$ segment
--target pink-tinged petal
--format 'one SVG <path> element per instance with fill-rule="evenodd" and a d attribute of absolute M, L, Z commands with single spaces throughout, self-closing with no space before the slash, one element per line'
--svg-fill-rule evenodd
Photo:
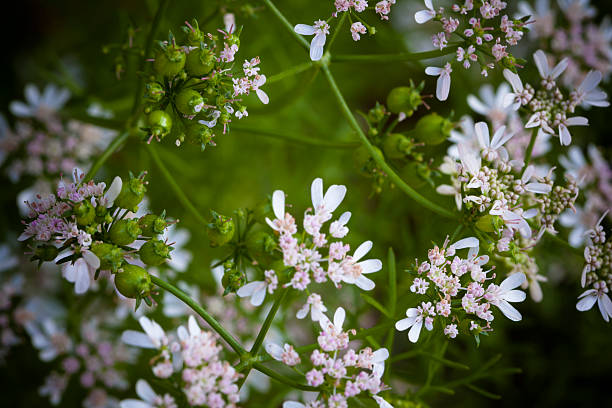
<path fill-rule="evenodd" d="M 497 306 L 507 318 L 513 321 L 519 321 L 523 318 L 522 317 L 519 311 L 507 302 L 505 300 L 501 300 L 498 304 Z"/>
<path fill-rule="evenodd" d="M 601 299 L 601 302 L 604 307 L 605 311 L 607 312 L 610 317 L 612 317 L 612 301 L 608 296 L 607 294 L 603 294 L 600 299 Z"/>
<path fill-rule="evenodd" d="M 602 73 L 599 71 L 590 71 L 586 76 L 580 85 L 579 89 L 587 93 L 595 89 L 602 79 Z"/>
<path fill-rule="evenodd" d="M 443 195 L 453 195 L 457 194 L 457 190 L 455 187 L 448 185 L 439 185 L 436 189 L 436 193 Z"/>
<path fill-rule="evenodd" d="M 265 219 L 267 224 L 274 230 L 278 231 L 279 229 L 274 223 L 274 222 L 267 217 Z"/>
<path fill-rule="evenodd" d="M 370 259 L 357 263 L 361 266 L 362 270 L 362 273 L 365 274 L 373 273 L 381 270 L 382 268 L 382 261 L 378 259 Z"/>
<path fill-rule="evenodd" d="M 323 182 L 321 178 L 317 178 L 312 182 L 311 187 L 311 199 L 313 206 L 315 209 L 320 206 L 323 201 Z"/>
<path fill-rule="evenodd" d="M 266 343 L 265 348 L 266 352 L 273 358 L 278 361 L 282 361 L 282 355 L 284 351 L 282 347 L 274 343 Z"/>
<path fill-rule="evenodd" d="M 552 189 L 553 188 L 549 185 L 543 183 L 533 182 L 526 185 L 526 190 L 534 193 L 541 194 L 545 194 L 549 193 Z"/>
<path fill-rule="evenodd" d="M 491 143 L 491 147 L 494 149 L 498 149 L 502 148 L 503 145 L 514 136 L 514 133 L 505 133 L 506 128 L 502 125 L 495 133 L 493 139 Z"/>
<path fill-rule="evenodd" d="M 253 281 L 239 288 L 236 293 L 239 297 L 251 297 L 263 282 L 265 286 L 265 282 L 261 281 Z"/>
<path fill-rule="evenodd" d="M 509 302 L 521 302 L 525 300 L 526 298 L 526 293 L 520 290 L 511 290 L 504 294 L 504 299 Z"/>
<path fill-rule="evenodd" d="M 460 240 L 451 245 L 452 247 L 456 249 L 473 248 L 478 248 L 479 246 L 479 240 L 475 237 L 468 237 Z"/>
<path fill-rule="evenodd" d="M 10 103 L 9 108 L 12 114 L 13 113 L 15 116 L 20 117 L 28 117 L 33 116 L 34 112 L 32 108 L 20 101 L 14 101 Z"/>
<path fill-rule="evenodd" d="M 467 98 L 467 102 L 468 104 L 475 112 L 485 116 L 487 115 L 490 109 L 490 106 L 486 105 L 475 96 L 470 94 Z"/>
<path fill-rule="evenodd" d="M 344 309 L 342 307 L 338 307 L 334 315 L 334 325 L 337 329 L 341 329 L 345 320 L 346 313 Z"/>
<path fill-rule="evenodd" d="M 567 118 L 566 122 L 567 126 L 588 126 L 588 119 L 584 117 L 578 116 L 575 117 Z"/>
<path fill-rule="evenodd" d="M 256 94 L 260 100 L 263 104 L 268 104 L 269 102 L 269 98 L 267 94 L 262 90 L 258 88 L 257 90 L 256 88 Z"/>
<path fill-rule="evenodd" d="M 342 225 L 346 225 L 350 219 L 351 217 L 351 212 L 347 211 L 342 214 L 338 220 Z"/>
<path fill-rule="evenodd" d="M 188 324 L 189 332 L 192 337 L 199 337 L 201 333 L 201 329 L 198 324 L 194 316 L 192 315 L 191 315 L 188 320 Z M 159 338 L 163 337 L 165 333 L 161 332 L 163 333 L 158 333 Z M 160 325 L 158 327 L 161 329 Z"/>
<path fill-rule="evenodd" d="M 189 333 L 185 327 L 181 326 L 179 326 L 178 330 L 177 328 L 177 333 L 179 340 L 184 341 L 188 340 L 190 336 L 189 337 Z"/>
<path fill-rule="evenodd" d="M 437 81 L 436 96 L 440 101 L 445 101 L 448 97 L 450 89 L 451 80 L 450 75 L 444 74 L 441 74 Z"/>
<path fill-rule="evenodd" d="M 535 127 L 540 126 L 540 118 L 538 114 L 536 113 L 530 117 L 528 121 L 525 125 L 525 128 L 531 128 Z"/>
<path fill-rule="evenodd" d="M 420 321 L 416 322 L 411 328 L 408 334 L 408 338 L 412 343 L 416 343 L 417 342 L 422 328 L 423 322 L 421 319 Z"/>
<path fill-rule="evenodd" d="M 89 266 L 95 270 L 96 270 L 101 267 L 100 266 L 100 261 L 98 257 L 92 252 L 88 250 L 83 250 L 82 253 L 83 258 Z"/>
<path fill-rule="evenodd" d="M 505 95 L 503 99 L 502 106 L 505 108 L 512 106 L 513 111 L 519 109 L 514 107 L 517 105 L 515 103 L 515 95 L 514 93 L 510 93 Z M 517 103 L 520 108 L 520 102 L 517 102 Z"/>
<path fill-rule="evenodd" d="M 534 208 L 524 211 L 523 216 L 523 218 L 528 219 L 535 217 L 538 213 L 538 209 L 537 208 Z"/>
<path fill-rule="evenodd" d="M 534 54 L 533 56 L 536 66 L 541 77 L 541 78 L 545 78 L 548 77 L 549 73 L 549 68 L 547 58 L 545 54 L 542 50 L 537 50 Z"/>
<path fill-rule="evenodd" d="M 418 24 L 422 24 L 430 20 L 434 17 L 431 12 L 430 10 L 422 10 L 415 13 L 415 20 Z"/>
<path fill-rule="evenodd" d="M 488 125 L 484 122 L 479 122 L 475 124 L 475 131 L 479 145 L 483 148 L 489 147 L 490 143 L 489 142 L 489 130 Z"/>
<path fill-rule="evenodd" d="M 321 59 L 323 54 L 323 50 L 326 39 L 326 35 L 321 33 L 317 33 L 313 38 L 311 42 L 310 49 L 310 57 L 312 61 L 317 61 Z"/>
<path fill-rule="evenodd" d="M 587 311 L 591 309 L 597 300 L 597 294 L 595 290 L 589 290 L 593 292 L 586 294 L 586 292 L 581 295 L 582 298 L 578 301 L 576 305 L 576 309 L 579 311 Z"/>
<path fill-rule="evenodd" d="M 305 408 L 307 407 L 303 404 L 299 402 L 291 401 L 285 401 L 283 404 L 283 408 Z"/>
<path fill-rule="evenodd" d="M 570 134 L 568 129 L 567 128 L 564 124 L 560 124 L 559 126 L 559 130 L 560 144 L 563 146 L 568 146 L 571 142 L 571 134 Z"/>
<path fill-rule="evenodd" d="M 283 220 L 285 217 L 285 193 L 281 190 L 276 190 L 273 192 L 272 201 L 273 211 L 277 219 Z"/>
<path fill-rule="evenodd" d="M 565 58 L 559 62 L 552 70 L 550 73 L 551 79 L 555 79 L 563 73 L 568 66 L 568 58 Z"/>
<path fill-rule="evenodd" d="M 532 177 L 535 172 L 535 166 L 531 165 L 529 165 L 525 170 L 522 176 L 521 175 L 521 180 L 523 183 L 527 183 Z"/>
<path fill-rule="evenodd" d="M 435 76 L 439 76 L 443 69 L 438 67 L 426 67 L 425 72 L 428 75 Z"/>
<path fill-rule="evenodd" d="M 365 241 L 358 247 L 354 253 L 353 258 L 353 259 L 356 263 L 358 261 L 370 251 L 373 245 L 372 241 Z"/>
<path fill-rule="evenodd" d="M 323 199 L 324 205 L 328 211 L 332 212 L 340 205 L 344 198 L 346 194 L 347 188 L 343 185 L 333 185 L 329 187 Z"/>
<path fill-rule="evenodd" d="M 355 285 L 359 288 L 365 291 L 369 291 L 374 289 L 375 287 L 375 283 L 370 279 L 363 275 L 360 275 L 355 281 Z"/>
<path fill-rule="evenodd" d="M 405 318 L 396 322 L 395 326 L 396 330 L 400 331 L 404 331 L 406 330 L 414 324 L 415 318 Z"/>
<path fill-rule="evenodd" d="M 373 354 L 373 361 L 376 362 L 383 362 L 388 359 L 390 354 L 389 353 L 388 349 L 384 348 L 383 348 L 376 350 Z"/>
<path fill-rule="evenodd" d="M 75 290 L 75 294 L 81 294 L 86 293 L 89 287 L 91 279 L 88 266 L 87 266 L 86 262 L 82 261 L 84 262 L 78 266 L 76 271 Z"/>
<path fill-rule="evenodd" d="M 610 317 L 607 310 L 606 311 L 606 307 L 603 302 L 603 296 L 598 296 L 597 300 L 598 306 L 598 307 L 603 318 L 606 322 L 609 322 L 610 319 L 608 318 Z"/>
<path fill-rule="evenodd" d="M 148 403 L 140 400 L 132 399 L 125 399 L 127 400 L 122 400 L 119 404 L 119 408 L 151 408 L 151 405 Z"/>
<path fill-rule="evenodd" d="M 298 24 L 294 27 L 294 31 L 299 34 L 304 35 L 314 35 L 316 31 L 315 27 L 313 26 L 308 25 L 304 24 Z"/>
<path fill-rule="evenodd" d="M 144 333 L 137 331 L 127 330 L 122 333 L 121 339 L 123 343 L 133 346 L 143 348 L 151 349 L 155 349 L 156 347 L 151 340 L 149 336 Z"/>
<path fill-rule="evenodd" d="M 307 316 L 310 309 L 310 305 L 306 304 L 301 308 L 300 308 L 296 314 L 296 318 L 300 319 L 304 319 Z"/>
<path fill-rule="evenodd" d="M 37 87 L 33 84 L 30 83 L 25 86 L 25 90 L 24 92 L 26 101 L 31 105 L 38 105 L 41 101 L 41 95 Z"/>
<path fill-rule="evenodd" d="M 255 291 L 252 296 L 250 302 L 253 306 L 257 307 L 261 305 L 265 299 L 265 298 L 267 291 L 267 286 L 264 281 Z"/>
<path fill-rule="evenodd" d="M 503 291 L 508 291 L 518 287 L 522 285 L 526 280 L 526 276 L 522 273 L 514 273 L 505 278 L 500 285 L 500 289 Z"/>
<path fill-rule="evenodd" d="M 433 11 L 433 5 L 432 0 L 424 0 L 424 1 L 426 8 Z"/>
<path fill-rule="evenodd" d="M 534 302 L 539 302 L 543 299 L 543 295 L 541 287 L 538 281 L 534 280 L 529 286 L 530 297 L 531 297 Z"/>
<path fill-rule="evenodd" d="M 113 203 L 120 193 L 122 188 L 122 180 L 120 177 L 116 176 L 113 180 L 110 187 L 109 188 L 106 192 L 104 196 L 107 202 L 107 208 L 108 208 L 112 207 Z"/>
<path fill-rule="evenodd" d="M 524 89 L 522 82 L 520 78 L 517 74 L 513 72 L 508 69 L 504 69 L 503 74 L 507 81 L 509 82 L 513 89 L 515 93 L 519 93 L 523 91 Z M 505 100 L 508 95 L 503 99 Z M 510 95 L 514 96 L 515 95 L 509 94 Z"/>
<path fill-rule="evenodd" d="M 137 381 L 136 386 L 136 392 L 139 397 L 143 400 L 149 403 L 153 403 L 157 395 L 146 381 L 141 379 Z"/>

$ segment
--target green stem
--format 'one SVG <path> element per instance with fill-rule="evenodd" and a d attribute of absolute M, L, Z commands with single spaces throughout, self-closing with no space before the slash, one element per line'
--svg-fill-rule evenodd
<path fill-rule="evenodd" d="M 128 136 L 130 132 L 125 131 L 118 134 L 111 142 L 102 154 L 98 158 L 94 163 L 91 168 L 88 172 L 83 181 L 85 183 L 93 179 L 94 176 L 109 157 L 124 143 Z"/>
<path fill-rule="evenodd" d="M 259 363 L 253 364 L 253 368 L 270 377 L 276 380 L 281 383 L 285 384 L 294 388 L 306 391 L 320 391 L 319 388 L 299 383 L 291 379 L 284 375 L 282 375 L 267 367 Z"/>
<path fill-rule="evenodd" d="M 302 36 L 298 34 L 294 31 L 294 27 L 284 16 L 272 2 L 271 0 L 263 0 L 263 1 L 274 15 L 278 18 L 288 31 L 290 31 L 293 37 L 306 49 L 310 49 L 310 44 Z"/>
<path fill-rule="evenodd" d="M 340 20 L 334 30 L 334 32 L 331 39 L 328 43 L 326 47 L 327 48 L 327 52 L 330 52 L 333 44 L 335 43 L 336 38 L 337 38 L 344 23 L 347 17 L 348 13 L 344 12 Z"/>
<path fill-rule="evenodd" d="M 268 130 L 250 128 L 239 125 L 232 125 L 232 131 L 236 131 L 244 133 L 259 135 L 267 137 L 285 140 L 300 144 L 325 148 L 350 149 L 358 148 L 359 143 L 355 142 L 336 142 L 299 136 Z"/>
<path fill-rule="evenodd" d="M 521 172 L 521 176 L 523 175 L 527 168 L 531 159 L 532 154 L 536 139 L 537 139 L 538 129 L 537 127 L 533 129 L 529 143 L 525 154 L 525 158 L 523 168 Z"/>
<path fill-rule="evenodd" d="M 208 323 L 214 331 L 215 331 L 226 341 L 239 356 L 247 354 L 247 352 L 237 340 L 212 316 L 200 305 L 180 289 L 169 283 L 151 274 L 151 281 L 159 287 L 171 293 L 184 303 L 190 307 Z"/>
<path fill-rule="evenodd" d="M 208 225 L 208 221 L 205 219 L 191 202 L 181 188 L 176 182 L 171 174 L 162 161 L 153 145 L 147 143 L 146 147 L 157 166 L 168 183 L 175 193 L 178 199 L 185 208 L 201 223 L 206 226 Z"/>
<path fill-rule="evenodd" d="M 455 53 L 458 47 L 458 44 L 453 44 L 441 50 L 435 50 L 423 52 L 411 53 L 387 54 L 374 54 L 352 55 L 338 55 L 332 56 L 331 61 L 336 62 L 389 62 L 416 61 L 431 59 Z"/>
<path fill-rule="evenodd" d="M 268 84 L 276 82 L 291 76 L 296 75 L 309 69 L 313 66 L 312 62 L 308 61 L 297 65 L 269 77 L 266 82 Z"/>
<path fill-rule="evenodd" d="M 388 261 L 387 265 L 389 272 L 389 301 L 387 309 L 388 309 L 391 317 L 393 319 L 395 315 L 397 307 L 396 308 L 397 298 L 397 283 L 396 262 L 393 249 L 390 246 L 388 253 Z M 393 329 L 388 332 L 385 343 L 386 349 L 391 353 L 392 351 L 395 333 Z M 385 372 L 385 382 L 389 382 L 391 374 L 391 364 L 388 364 L 387 370 Z"/>
<path fill-rule="evenodd" d="M 432 202 L 421 195 L 416 191 L 405 183 L 385 161 L 383 156 L 375 148 L 370 142 L 362 130 L 352 113 L 335 81 L 335 80 L 328 67 L 325 64 L 322 68 L 331 88 L 344 115 L 354 129 L 358 134 L 362 143 L 369 152 L 371 156 L 388 176 L 391 181 L 415 201 L 434 212 L 442 216 L 449 218 L 455 218 L 455 214 L 448 210 Z"/>

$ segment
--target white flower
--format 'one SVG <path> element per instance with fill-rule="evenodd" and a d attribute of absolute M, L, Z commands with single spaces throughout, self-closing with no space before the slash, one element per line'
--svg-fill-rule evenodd
<path fill-rule="evenodd" d="M 323 219 L 328 220 L 331 218 L 331 213 L 340 205 L 344 198 L 347 190 L 344 185 L 333 185 L 328 188 L 323 196 L 323 182 L 321 178 L 316 178 L 311 185 L 311 198 L 315 214 L 320 215 Z"/>
<path fill-rule="evenodd" d="M 115 200 L 121 192 L 122 186 L 122 179 L 118 176 L 116 176 L 108 189 L 100 200 L 100 204 L 110 209 L 113 205 Z"/>
<path fill-rule="evenodd" d="M 283 347 L 282 347 L 275 343 L 266 343 L 265 348 L 266 352 L 273 358 L 278 361 L 280 361 L 289 366 L 294 366 L 300 363 L 300 359 L 299 355 L 296 351 L 292 345 L 285 343 Z"/>
<path fill-rule="evenodd" d="M 268 283 L 265 281 L 253 281 L 239 288 L 236 294 L 240 297 L 250 297 L 250 303 L 254 306 L 259 306 L 264 302 L 267 291 Z"/>
<path fill-rule="evenodd" d="M 418 24 L 422 24 L 432 19 L 436 16 L 436 13 L 434 9 L 433 10 L 432 0 L 425 0 L 424 2 L 427 9 L 428 10 L 422 10 L 415 13 L 415 20 Z"/>
<path fill-rule="evenodd" d="M 587 311 L 591 309 L 597 300 L 598 306 L 604 320 L 608 323 L 612 314 L 612 302 L 607 294 L 608 290 L 605 283 L 601 282 L 596 289 L 590 289 L 581 294 L 578 298 L 579 300 L 576 306 L 577 310 L 582 311 Z"/>
<path fill-rule="evenodd" d="M 255 79 L 252 82 L 252 87 L 258 97 L 263 104 L 268 104 L 269 102 L 269 98 L 267 94 L 262 90 L 259 88 L 262 86 L 266 83 L 266 76 L 262 74 L 260 75 L 256 75 Z"/>
<path fill-rule="evenodd" d="M 372 247 L 372 241 L 365 241 L 356 249 L 350 261 L 343 265 L 343 270 L 342 281 L 350 284 L 354 284 L 362 290 L 371 290 L 375 287 L 375 283 L 364 275 L 382 270 L 382 262 L 378 259 L 370 259 L 359 262 L 357 262 L 368 253 Z"/>
<path fill-rule="evenodd" d="M 433 76 L 438 76 L 436 91 L 436 97 L 441 101 L 445 101 L 448 97 L 449 92 L 450 88 L 451 79 L 450 75 L 452 71 L 450 63 L 446 63 L 445 68 L 433 67 L 426 67 L 425 74 Z"/>
<path fill-rule="evenodd" d="M 554 80 L 558 77 L 564 72 L 568 65 L 569 60 L 566 58 L 562 59 L 554 68 L 550 69 L 547 59 L 546 54 L 541 50 L 537 50 L 533 55 L 536 66 L 541 77 L 544 81 L 544 85 L 546 89 L 551 90 L 554 85 Z"/>
<path fill-rule="evenodd" d="M 431 331 L 433 328 L 433 317 L 435 314 L 434 309 L 430 302 L 422 302 L 422 305 L 415 308 L 411 308 L 407 309 L 406 314 L 407 317 L 396 322 L 395 327 L 398 331 L 403 331 L 410 328 L 408 335 L 409 340 L 413 343 L 417 342 L 424 322 L 427 330 Z"/>
<path fill-rule="evenodd" d="M 123 342 L 129 345 L 142 348 L 154 349 L 158 349 L 168 344 L 168 339 L 163 329 L 159 324 L 145 316 L 139 317 L 139 322 L 144 332 L 144 333 L 132 330 L 127 330 L 123 332 L 121 339 Z"/>
<path fill-rule="evenodd" d="M 332 329 L 334 333 L 339 334 L 343 332 L 342 327 L 345 320 L 346 314 L 345 310 L 341 307 L 338 307 L 334 314 L 333 324 L 324 313 L 319 320 L 319 324 L 323 331 L 328 331 L 326 330 Z"/>
<path fill-rule="evenodd" d="M 544 131 L 550 134 L 555 134 L 554 130 L 550 126 L 548 122 L 548 111 L 538 111 L 531 115 L 528 121 L 524 127 L 528 129 L 530 128 L 539 127 Z"/>
<path fill-rule="evenodd" d="M 330 234 L 335 238 L 342 238 L 347 235 L 349 231 L 348 227 L 344 226 L 349 222 L 351 216 L 351 212 L 346 212 L 341 215 L 339 219 L 331 223 L 330 228 Z"/>
<path fill-rule="evenodd" d="M 504 69 L 503 74 L 506 79 L 510 84 L 514 92 L 506 94 L 503 101 L 503 106 L 506 107 L 512 106 L 512 110 L 517 111 L 521 105 L 525 105 L 532 99 L 532 95 L 525 89 L 519 76 L 508 69 Z"/>
<path fill-rule="evenodd" d="M 190 339 L 199 337 L 202 333 L 202 331 L 193 315 L 190 315 L 188 321 L 188 326 L 187 330 L 184 326 L 180 326 L 177 330 L 177 335 L 180 341 L 184 342 Z"/>
<path fill-rule="evenodd" d="M 47 362 L 53 360 L 58 356 L 67 352 L 72 347 L 72 342 L 70 338 L 66 333 L 65 329 L 58 326 L 52 318 L 46 317 L 40 321 L 40 326 L 33 322 L 29 322 L 25 327 L 30 337 L 32 344 L 36 349 L 40 350 L 39 357 L 42 361 Z"/>
<path fill-rule="evenodd" d="M 385 367 L 385 362 L 389 357 L 389 353 L 388 349 L 384 348 L 380 348 L 374 352 L 370 361 L 372 364 L 372 372 L 377 378 L 381 378 L 384 373 Z"/>
<path fill-rule="evenodd" d="M 367 30 L 365 26 L 360 22 L 356 22 L 352 24 L 350 29 L 352 37 L 354 41 L 359 41 L 360 39 L 360 34 L 365 34 Z"/>
<path fill-rule="evenodd" d="M 314 35 L 310 45 L 310 57 L 312 61 L 320 60 L 323 54 L 323 48 L 325 44 L 327 34 L 329 34 L 329 25 L 325 21 L 317 20 L 313 26 L 302 24 L 297 24 L 294 28 L 295 32 L 302 35 Z"/>
<path fill-rule="evenodd" d="M 377 395 L 373 395 L 372 397 L 378 404 L 380 408 L 393 408 L 393 406 L 381 397 Z"/>
<path fill-rule="evenodd" d="M 159 407 L 170 408 L 178 408 L 173 398 L 169 394 L 165 394 L 163 397 L 156 394 L 149 384 L 145 380 L 139 379 L 136 384 L 136 393 L 141 398 L 140 400 L 134 399 L 127 399 L 120 402 L 120 408 L 155 408 Z"/>
<path fill-rule="evenodd" d="M 526 239 L 531 238 L 532 233 L 531 228 L 525 219 L 538 215 L 536 209 L 524 211 L 520 208 L 516 209 L 513 211 L 509 209 L 507 203 L 501 200 L 496 200 L 493 204 L 489 213 L 492 215 L 501 216 L 506 226 L 508 226 L 512 231 L 517 231 Z"/>
<path fill-rule="evenodd" d="M 73 263 L 67 263 L 62 266 L 62 274 L 68 281 L 75 284 L 75 293 L 80 294 L 86 293 L 90 286 L 93 276 L 98 268 L 100 267 L 100 260 L 94 253 L 85 249 L 81 251 L 82 257 L 78 259 Z"/>
<path fill-rule="evenodd" d="M 480 99 L 472 94 L 468 95 L 467 100 L 468 105 L 476 112 L 491 119 L 495 127 L 500 124 L 505 123 L 508 113 L 508 105 L 505 104 L 505 99 L 510 93 L 510 88 L 506 83 L 502 83 L 495 93 L 492 86 L 489 84 L 482 86 L 479 91 L 479 95 Z"/>
<path fill-rule="evenodd" d="M 602 79 L 602 75 L 600 71 L 590 71 L 586 76 L 575 92 L 576 100 L 584 107 L 592 106 L 605 107 L 609 106 L 610 104 L 607 100 L 607 94 L 603 91 L 597 88 Z"/>
<path fill-rule="evenodd" d="M 526 276 L 522 273 L 516 273 L 509 276 L 498 286 L 494 284 L 490 285 L 485 296 L 491 304 L 499 308 L 506 317 L 513 321 L 519 321 L 523 318 L 520 313 L 508 302 L 521 302 L 525 300 L 526 296 L 525 292 L 515 289 L 523 284 L 526 280 Z"/>
<path fill-rule="evenodd" d="M 558 133 L 560 140 L 561 145 L 566 146 L 571 143 L 571 135 L 567 127 L 570 126 L 588 126 L 589 124 L 587 118 L 579 116 L 563 119 L 558 127 Z"/>
<path fill-rule="evenodd" d="M 499 158 L 506 161 L 508 158 L 508 154 L 506 150 L 503 146 L 506 142 L 512 138 L 513 133 L 505 134 L 506 127 L 504 126 L 499 127 L 495 132 L 492 139 L 490 139 L 488 125 L 484 122 L 478 122 L 475 126 L 475 133 L 480 146 L 482 150 L 482 156 L 489 161 L 493 161 Z"/>
<path fill-rule="evenodd" d="M 302 308 L 299 309 L 296 315 L 297 319 L 304 319 L 310 311 L 312 321 L 319 321 L 328 309 L 323 303 L 321 299 L 321 296 L 316 293 L 313 293 L 308 296 L 307 303 L 304 304 Z"/>
<path fill-rule="evenodd" d="M 294 219 L 290 214 L 285 212 L 285 193 L 281 190 L 274 190 L 272 197 L 272 204 L 273 212 L 276 218 L 273 221 L 266 217 L 266 221 L 271 228 L 282 234 L 294 234 L 297 230 Z"/>
<path fill-rule="evenodd" d="M 21 117 L 34 117 L 43 118 L 49 114 L 59 111 L 70 98 L 70 92 L 64 88 L 59 88 L 52 84 L 47 85 L 41 94 L 36 86 L 32 84 L 27 84 L 25 88 L 25 96 L 27 104 L 20 101 L 15 101 L 11 102 L 10 107 L 11 112 L 16 116 Z"/>

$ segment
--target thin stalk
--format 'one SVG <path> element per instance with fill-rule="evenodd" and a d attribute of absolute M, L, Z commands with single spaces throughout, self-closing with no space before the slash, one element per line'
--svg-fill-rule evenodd
<path fill-rule="evenodd" d="M 392 319 L 394 318 L 396 312 L 397 294 L 397 281 L 396 264 L 394 252 L 392 248 L 389 248 L 387 265 L 389 272 L 389 293 L 388 291 L 389 300 L 387 308 Z M 393 346 L 395 330 L 391 329 L 388 333 L 386 338 L 385 345 L 386 348 L 391 354 Z M 391 375 L 391 366 L 389 363 L 387 369 L 385 372 L 385 377 L 387 384 Z"/>
<path fill-rule="evenodd" d="M 348 13 L 343 13 L 342 16 L 339 21 L 334 30 L 334 32 L 331 39 L 327 45 L 326 47 L 326 51 L 330 53 L 333 44 L 334 44 L 337 37 L 340 32 L 341 28 L 342 28 L 347 17 Z"/>
<path fill-rule="evenodd" d="M 232 125 L 232 131 L 236 131 L 244 133 L 248 133 L 278 139 L 286 140 L 294 143 L 325 148 L 346 149 L 353 149 L 359 146 L 359 142 L 337 142 L 318 139 L 310 138 L 289 134 L 281 133 L 276 131 L 250 128 L 240 125 Z"/>
<path fill-rule="evenodd" d="M 88 172 L 83 181 L 84 183 L 92 180 L 95 175 L 108 158 L 123 144 L 129 135 L 129 132 L 125 131 L 118 134 L 111 142 L 105 150 L 98 158 L 94 163 L 91 168 Z"/>
<path fill-rule="evenodd" d="M 320 388 L 314 387 L 304 384 L 299 383 L 283 375 L 278 373 L 262 364 L 258 363 L 253 364 L 253 368 L 262 373 L 279 382 L 287 385 L 294 388 L 306 391 L 320 391 Z"/>
<path fill-rule="evenodd" d="M 370 142 L 353 115 L 335 81 L 335 80 L 328 67 L 324 65 L 322 69 L 327 79 L 341 109 L 344 115 L 356 132 L 357 132 L 362 143 L 367 149 L 372 157 L 388 176 L 391 181 L 401 190 L 417 202 L 425 207 L 438 214 L 447 218 L 455 218 L 455 214 L 431 201 L 421 195 L 416 191 L 405 183 L 397 173 L 385 162 L 384 158 L 374 147 Z"/>
<path fill-rule="evenodd" d="M 533 129 L 531 137 L 525 154 L 525 158 L 523 168 L 521 172 L 521 176 L 523 175 L 527 168 L 531 159 L 532 154 L 536 139 L 537 139 L 538 129 L 537 127 Z"/>
<path fill-rule="evenodd" d="M 295 32 L 293 26 L 278 9 L 272 2 L 271 0 L 263 0 L 263 1 L 274 15 L 278 18 L 288 31 L 290 31 L 293 37 L 306 49 L 310 49 L 310 44 L 300 35 Z"/>
<path fill-rule="evenodd" d="M 177 196 L 178 199 L 185 208 L 201 223 L 207 227 L 208 222 L 203 215 L 199 212 L 176 182 L 171 174 L 162 161 L 153 145 L 147 143 L 146 147 L 157 166 L 166 180 Z"/>
<path fill-rule="evenodd" d="M 247 354 L 247 352 L 239 342 L 212 316 L 200 305 L 180 289 L 169 283 L 151 274 L 151 281 L 159 287 L 171 293 L 184 303 L 190 307 L 208 323 L 214 331 L 218 333 L 232 348 L 239 356 Z"/>
<path fill-rule="evenodd" d="M 314 64 L 310 61 L 300 64 L 296 65 L 288 69 L 271 76 L 267 79 L 266 83 L 268 84 L 276 82 L 288 77 L 301 73 L 311 68 Z"/>
<path fill-rule="evenodd" d="M 411 53 L 387 54 L 374 54 L 352 55 L 348 54 L 344 55 L 338 55 L 332 56 L 331 61 L 334 62 L 378 62 L 382 63 L 387 62 L 418 61 L 436 58 L 455 53 L 460 43 L 457 43 L 444 48 L 443 50 L 435 50 L 423 52 Z"/>

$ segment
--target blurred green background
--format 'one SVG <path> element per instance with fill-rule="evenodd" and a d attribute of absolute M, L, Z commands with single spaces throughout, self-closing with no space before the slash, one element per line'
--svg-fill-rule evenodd
<path fill-rule="evenodd" d="M 458 226 L 420 207 L 396 189 L 385 188 L 381 195 L 372 194 L 371 181 L 356 172 L 351 149 L 330 149 L 296 144 L 236 130 L 216 138 L 217 146 L 202 152 L 192 146 L 174 147 L 168 139 L 159 154 L 193 202 L 205 214 L 211 207 L 223 213 L 258 204 L 277 187 L 285 191 L 298 214 L 309 205 L 309 186 L 314 177 L 322 177 L 327 184 L 346 184 L 349 193 L 341 208 L 352 211 L 351 246 L 370 238 L 374 243 L 373 255 L 384 260 L 389 246 L 395 250 L 400 272 L 417 257 L 422 260 L 434 241 L 439 243 Z M 540 305 L 528 300 L 518 307 L 525 318 L 517 325 L 499 317 L 494 335 L 484 338 L 479 348 L 468 338 L 451 342 L 447 356 L 475 368 L 501 352 L 501 367 L 520 367 L 522 374 L 481 379 L 477 386 L 504 397 L 496 402 L 466 388 L 458 388 L 456 395 L 433 394 L 426 398 L 434 406 L 503 406 L 514 407 L 605 406 L 611 404 L 607 389 L 612 368 L 612 330 L 596 310 L 580 314 L 575 308 L 583 259 L 547 241 L 538 251 L 538 264 L 551 281 L 543 286 L 544 300 Z M 9 101 L 23 98 L 23 86 L 30 81 L 41 86 L 50 81 L 72 86 L 73 96 L 67 108 L 77 108 L 95 100 L 121 117 L 130 108 L 135 86 L 133 61 L 127 60 L 127 75 L 118 81 L 113 70 L 114 56 L 101 53 L 102 46 L 125 41 L 127 25 L 142 27 L 155 10 L 156 1 L 112 0 L 101 2 L 24 0 L 13 4 L 2 25 L 3 61 L 1 65 L 0 109 L 6 116 Z M 265 108 L 252 96 L 248 97 L 249 117 L 240 123 L 242 128 L 262 129 L 326 140 L 347 141 L 355 138 L 332 97 L 322 76 L 308 72 L 264 87 L 271 100 Z M 204 285 L 211 279 L 206 265 L 221 255 L 208 247 L 207 239 L 191 215 L 182 208 L 138 141 L 132 140 L 112 158 L 98 177 L 150 170 L 149 196 L 152 208 L 180 218 L 182 227 L 192 227 L 189 248 L 195 257 L 188 273 Z M 433 93 L 436 79 L 424 76 L 422 64 L 397 62 L 376 64 L 337 63 L 331 67 L 352 110 L 366 111 L 378 101 L 383 102 L 391 88 L 426 78 L 426 91 Z M 262 72 L 269 76 L 308 60 L 304 52 L 263 6 L 254 1 L 254 16 L 236 15 L 238 25 L 244 25 L 238 60 L 260 55 Z M 0 369 L 1 405 L 15 407 L 47 406 L 36 392 L 48 369 L 28 344 L 15 349 Z M 377 22 L 378 34 L 355 45 L 347 32 L 341 35 L 334 47 L 337 53 L 389 53 L 409 51 L 416 40 L 387 23 Z M 163 19 L 160 38 L 170 29 L 178 33 L 178 28 L 187 18 L 210 19 L 205 28 L 223 27 L 217 1 L 173 1 Z M 454 119 L 470 112 L 464 98 L 478 89 L 483 79 L 475 74 L 453 81 L 450 99 L 444 104 L 431 99 L 432 110 L 447 116 L 454 110 Z M 609 108 L 588 112 L 590 126 L 572 131 L 576 144 L 599 144 L 610 158 Z M 277 1 L 278 6 L 292 23 L 307 23 L 330 12 L 333 1 Z M 2 230 L 20 228 L 14 197 L 23 187 L 2 179 Z M 423 382 L 426 363 L 408 359 L 395 369 L 410 381 Z M 430 187 L 407 172 L 403 178 L 427 196 L 451 209 L 451 198 L 437 196 Z M 405 333 L 397 333 L 395 354 L 410 349 Z M 385 275 L 374 276 L 377 297 L 385 297 Z M 602 17 L 611 13 L 612 1 L 593 2 Z M 470 374 L 444 368 L 441 375 L 450 381 Z M 424 110 L 420 111 L 399 129 L 410 129 Z M 413 18 L 398 11 L 390 20 Z M 73 406 L 78 396 L 66 400 L 61 406 Z M 501 81 L 499 72 L 489 78 L 495 85 Z M 354 307 L 365 310 L 371 306 L 359 301 Z M 427 153 L 439 154 L 445 147 Z"/>

